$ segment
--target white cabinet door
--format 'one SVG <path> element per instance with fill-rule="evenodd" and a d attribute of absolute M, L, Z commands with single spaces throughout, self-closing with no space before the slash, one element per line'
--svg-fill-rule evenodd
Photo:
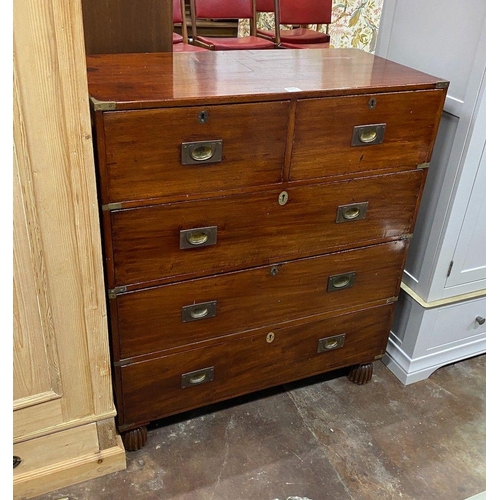
<path fill-rule="evenodd" d="M 477 174 L 458 239 L 457 245 L 450 266 L 450 273 L 446 281 L 445 287 L 448 291 L 452 288 L 475 282 L 483 282 L 486 278 L 486 199 L 485 195 L 486 189 L 486 146 L 484 145 Z M 485 289 L 485 284 L 480 286 Z"/>
<path fill-rule="evenodd" d="M 429 295 L 432 300 L 451 297 L 477 291 L 486 288 L 486 93 L 483 85 L 477 108 L 477 113 L 473 121 L 469 142 L 464 145 L 465 150 L 463 166 L 453 199 L 436 268 L 436 276 L 433 281 Z"/>

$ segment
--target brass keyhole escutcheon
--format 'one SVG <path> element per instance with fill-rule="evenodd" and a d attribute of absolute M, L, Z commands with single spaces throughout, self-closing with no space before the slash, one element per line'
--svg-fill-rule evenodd
<path fill-rule="evenodd" d="M 198 122 L 201 123 L 206 123 L 208 120 L 208 112 L 205 110 L 203 110 L 198 113 Z"/>
<path fill-rule="evenodd" d="M 376 106 L 377 102 L 375 98 L 371 98 L 368 102 L 368 105 L 369 109 L 374 109 Z"/>
<path fill-rule="evenodd" d="M 192 159 L 196 161 L 205 161 L 211 158 L 214 154 L 214 149 L 212 146 L 208 145 L 200 145 L 192 150 L 190 153 Z"/>
<path fill-rule="evenodd" d="M 278 274 L 279 270 L 278 266 L 273 266 L 272 268 L 271 266 L 270 272 L 271 276 L 276 276 Z"/>
<path fill-rule="evenodd" d="M 275 336 L 274 332 L 271 332 L 267 334 L 266 338 L 266 342 L 268 343 L 272 343 L 274 341 L 275 337 Z"/>
<path fill-rule="evenodd" d="M 278 198 L 278 202 L 281 206 L 285 205 L 288 201 L 289 196 L 287 192 L 286 191 L 282 191 L 279 196 Z"/>
<path fill-rule="evenodd" d="M 343 217 L 346 219 L 351 220 L 357 218 L 360 214 L 360 209 L 357 207 L 350 207 L 343 212 Z"/>

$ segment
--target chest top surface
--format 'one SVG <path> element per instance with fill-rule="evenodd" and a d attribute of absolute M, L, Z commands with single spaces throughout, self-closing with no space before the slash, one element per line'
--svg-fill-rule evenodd
<path fill-rule="evenodd" d="M 152 108 L 199 104 L 209 99 L 214 102 L 249 102 L 284 99 L 361 94 L 368 92 L 378 92 L 431 89 L 438 87 L 446 87 L 448 82 L 357 49 L 317 49 L 311 50 L 210 51 L 194 53 L 105 54 L 88 56 L 87 60 L 89 92 L 96 110 Z"/>

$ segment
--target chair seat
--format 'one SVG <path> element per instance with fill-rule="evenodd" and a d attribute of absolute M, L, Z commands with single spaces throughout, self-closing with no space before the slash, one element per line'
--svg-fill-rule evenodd
<path fill-rule="evenodd" d="M 199 36 L 198 40 L 213 47 L 213 50 L 241 50 L 264 49 L 271 49 L 275 48 L 275 44 L 272 41 L 254 36 L 231 38 L 218 38 Z"/>
<path fill-rule="evenodd" d="M 173 37 L 173 44 L 178 44 L 183 42 L 183 37 L 179 34 L 174 32 L 172 35 Z"/>
<path fill-rule="evenodd" d="M 177 43 L 179 44 L 174 44 L 172 48 L 174 53 L 175 52 L 207 52 L 207 49 L 189 44 L 183 43 Z"/>
<path fill-rule="evenodd" d="M 330 35 L 311 29 L 301 28 L 293 28 L 295 29 L 283 30 L 280 31 L 280 36 L 281 42 L 290 43 L 308 44 L 325 43 L 330 41 Z M 275 33 L 274 30 L 258 30 L 258 33 L 266 37 L 271 39 L 275 37 Z"/>
<path fill-rule="evenodd" d="M 315 44 L 308 43 L 304 43 L 300 44 L 296 43 L 281 43 L 280 48 L 291 49 L 330 49 L 330 45 L 329 41 L 324 43 L 313 43 Z"/>

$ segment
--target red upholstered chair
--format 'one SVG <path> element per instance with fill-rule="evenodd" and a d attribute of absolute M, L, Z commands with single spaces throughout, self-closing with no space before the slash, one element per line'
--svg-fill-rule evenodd
<path fill-rule="evenodd" d="M 254 0 L 255 6 L 255 16 L 260 12 L 273 12 L 276 26 L 280 29 L 271 30 L 257 30 L 257 35 L 273 41 L 281 47 L 287 48 L 329 48 L 330 35 L 319 30 L 322 25 L 326 25 L 326 32 L 331 21 L 332 0 L 316 0 L 312 1 L 298 0 Z M 283 25 L 292 25 L 292 29 L 281 29 Z M 315 25 L 315 29 L 308 27 Z M 308 47 L 308 45 L 314 45 L 314 47 Z"/>
<path fill-rule="evenodd" d="M 253 3 L 253 0 L 190 0 L 192 24 L 193 43 L 198 46 L 207 48 L 211 50 L 239 50 L 262 49 L 272 49 L 276 47 L 275 43 L 271 40 L 256 36 L 256 32 Z M 197 21 L 201 19 L 249 19 L 250 23 L 250 36 L 232 37 L 200 36 L 197 33 Z"/>
<path fill-rule="evenodd" d="M 173 24 L 181 24 L 181 30 L 182 34 L 180 34 L 173 32 L 173 43 L 172 52 L 194 52 L 205 51 L 206 49 L 189 44 L 187 31 L 187 27 L 185 9 L 184 0 L 172 0 L 173 10 Z"/>

